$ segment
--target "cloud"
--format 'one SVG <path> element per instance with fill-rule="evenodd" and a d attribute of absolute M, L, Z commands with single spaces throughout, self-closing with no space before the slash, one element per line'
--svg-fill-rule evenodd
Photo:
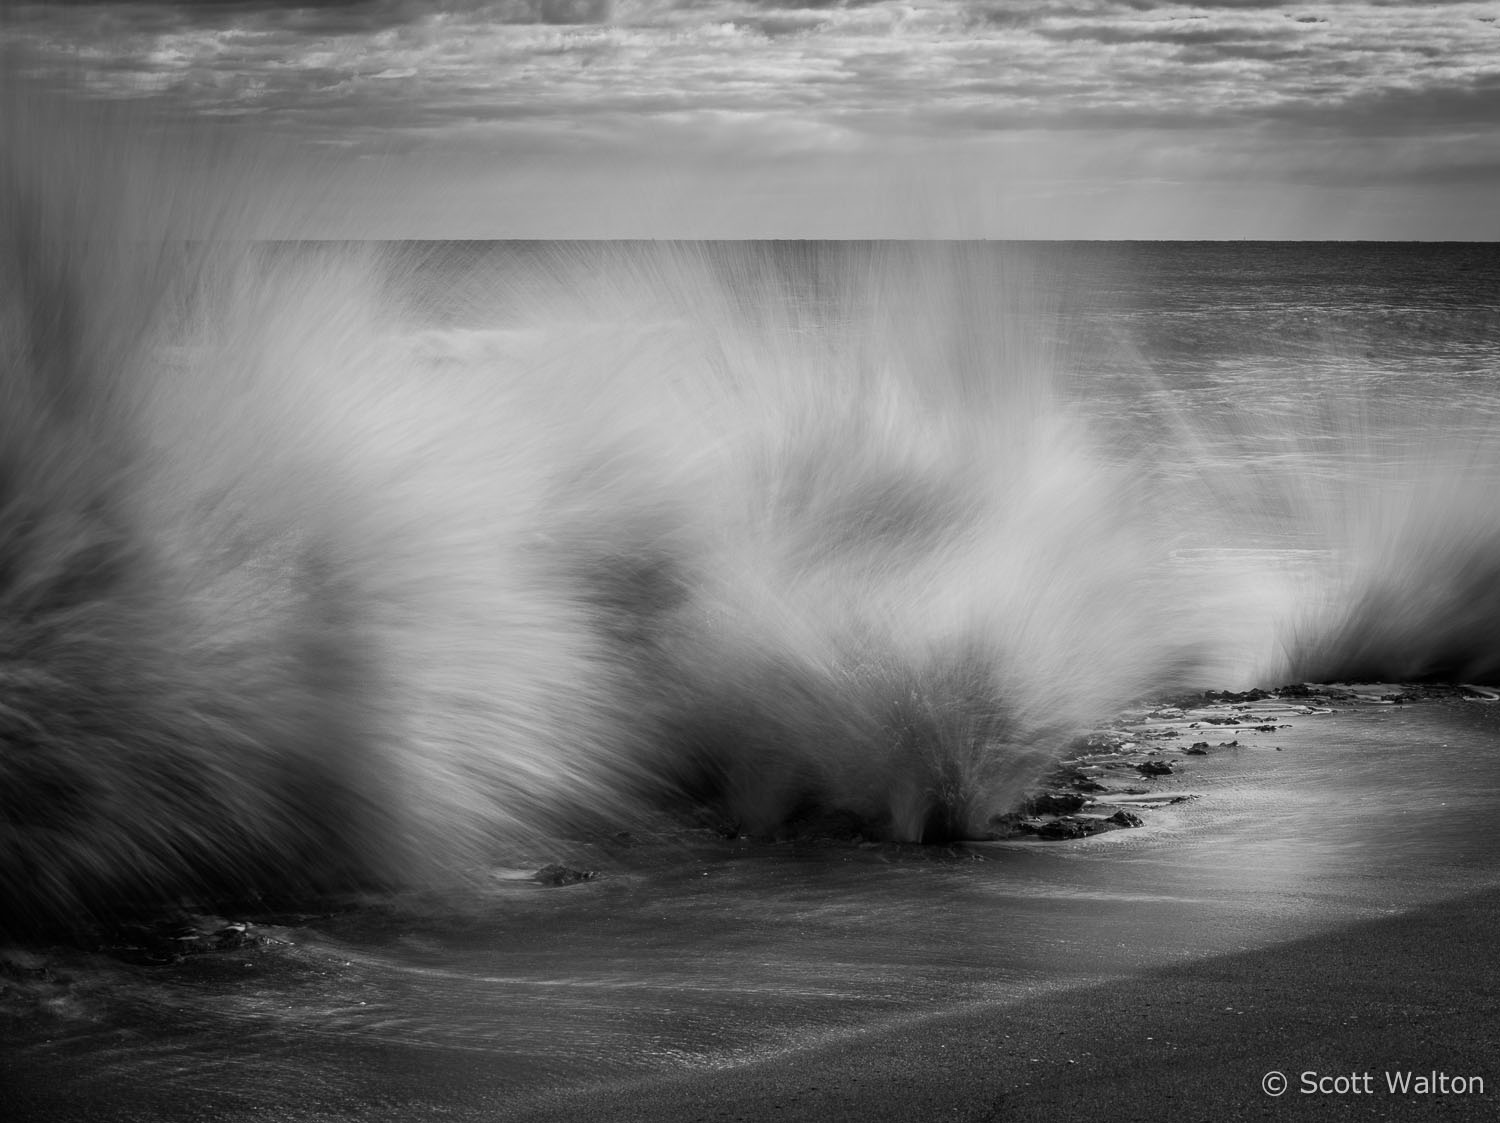
<path fill-rule="evenodd" d="M 206 3 L 20 5 L 13 27 L 34 68 L 64 65 L 101 95 L 155 99 L 209 114 L 251 116 L 322 142 L 360 144 L 359 106 L 388 143 L 390 130 L 465 129 L 475 121 L 554 117 L 587 129 L 589 119 L 617 126 L 622 112 L 651 127 L 700 111 L 705 121 L 733 113 L 772 114 L 868 130 L 871 136 L 928 128 L 1013 128 L 1037 121 L 1087 128 L 1108 120 L 1173 124 L 1219 118 L 1229 125 L 1255 114 L 1283 122 L 1298 119 L 1298 106 L 1317 111 L 1367 100 L 1372 92 L 1457 88 L 1494 70 L 1500 37 L 1483 4 L 1314 4 L 1304 10 L 1239 0 L 1184 6 L 1108 0 L 978 6 L 951 0 L 785 3 L 774 0 L 473 0 L 271 4 L 224 0 Z"/>
<path fill-rule="evenodd" d="M 1479 175 L 1494 147 L 1500 38 L 1492 3 L 1223 0 L 1164 4 L 1145 0 L 1035 0 L 1007 4 L 961 0 L 443 0 L 127 2 L 16 5 L 7 8 L 8 64 L 90 93 L 212 119 L 239 121 L 298 145 L 359 155 L 419 152 L 436 161 L 500 151 L 529 164 L 549 157 L 679 162 L 683 167 L 741 152 L 770 166 L 823 154 L 898 151 L 919 140 L 966 150 L 1050 132 L 1061 147 L 1085 143 L 1114 162 L 1090 174 L 1147 178 L 1131 147 L 1195 145 L 1253 173 L 1309 179 L 1329 136 L 1352 138 L 1339 166 L 1384 176 L 1380 141 L 1433 156 L 1456 177 Z M 1212 160 L 1180 173 L 1214 177 Z M 1464 162 L 1464 144 L 1484 158 Z"/>

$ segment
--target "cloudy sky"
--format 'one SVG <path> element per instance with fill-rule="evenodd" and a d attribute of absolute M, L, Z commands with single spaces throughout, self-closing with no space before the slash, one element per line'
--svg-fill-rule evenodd
<path fill-rule="evenodd" d="M 6 64 L 97 98 L 123 101 L 271 141 L 277 169 L 337 186 L 312 204 L 318 233 L 345 236 L 783 236 L 1500 238 L 1500 0 L 1448 3 L 1234 0 L 1181 4 L 1136 0 L 390 0 L 9 3 L 3 3 Z"/>

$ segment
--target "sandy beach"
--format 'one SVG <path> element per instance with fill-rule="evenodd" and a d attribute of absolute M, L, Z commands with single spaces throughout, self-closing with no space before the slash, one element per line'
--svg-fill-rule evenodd
<path fill-rule="evenodd" d="M 1123 1120 L 1224 1120 L 1299 1117 L 1378 1119 L 1490 1118 L 1496 1103 L 1496 1059 L 1500 1054 L 1500 976 L 1493 953 L 1500 893 L 1487 892 L 1388 920 L 1364 924 L 1262 951 L 1220 958 L 1012 1007 L 963 1010 L 859 1035 L 840 1044 L 732 1070 L 547 1097 L 512 1117 L 540 1120 L 756 1120 L 785 1118 L 831 1120 L 1056 1120 L 1102 1116 Z M 1391 1091 L 1390 1083 L 1412 1077 L 1411 1088 L 1435 1072 L 1447 1076 L 1448 1093 Z M 1268 1095 L 1261 1082 L 1275 1072 L 1290 1082 L 1281 1096 Z"/>
<path fill-rule="evenodd" d="M 552 888 L 506 880 L 493 900 L 461 918 L 379 906 L 260 928 L 262 943 L 151 966 L 43 949 L 6 974 L 5 1094 L 14 1119 L 685 1119 L 1251 1119 L 1294 1113 L 1343 1118 L 1484 1118 L 1494 1109 L 1500 995 L 1492 947 L 1500 899 L 1490 821 L 1500 762 L 1491 751 L 1497 715 L 1489 703 L 1451 698 L 1396 704 L 1366 688 L 1334 699 L 1280 699 L 1133 715 L 1131 741 L 1089 766 L 1110 782 L 1093 814 L 1135 798 L 1144 826 L 1070 841 L 1009 840 L 942 852 L 852 844 L 707 841 L 651 851 L 583 883 Z M 1173 770 L 1148 776 L 1136 766 L 1153 759 Z"/>

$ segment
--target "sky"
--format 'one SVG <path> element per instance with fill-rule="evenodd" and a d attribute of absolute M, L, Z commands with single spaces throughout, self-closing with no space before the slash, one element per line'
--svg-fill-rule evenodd
<path fill-rule="evenodd" d="M 896 237 L 1500 239 L 1500 0 L 1449 3 L 1225 0 L 1187 4 L 1132 0 L 440 0 L 27 3 L 3 0 L 1 62 L 43 82 L 207 131 L 252 136 L 269 155 L 264 173 L 304 184 L 304 233 L 343 237 Z"/>

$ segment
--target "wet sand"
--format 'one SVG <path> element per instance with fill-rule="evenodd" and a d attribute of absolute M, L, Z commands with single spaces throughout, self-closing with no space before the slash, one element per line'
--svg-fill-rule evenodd
<path fill-rule="evenodd" d="M 498 881 L 494 898 L 461 917 L 377 907 L 275 928 L 263 946 L 157 968 L 91 959 L 55 962 L 68 982 L 35 985 L 39 1009 L 0 1024 L 0 1095 L 13 1119 L 807 1119 L 1258 1118 L 1294 1113 L 1365 1118 L 1487 1117 L 1500 1093 L 1500 985 L 1492 951 L 1500 905 L 1500 840 L 1493 828 L 1500 781 L 1500 706 L 1451 700 L 1399 706 L 1347 699 L 1327 713 L 1262 702 L 1247 711 L 1274 729 L 1193 724 L 1194 713 L 1137 721 L 1136 753 L 1174 763 L 1174 773 L 1141 778 L 1144 827 L 1070 842 L 992 842 L 955 857 L 846 845 L 803 846 L 708 842 L 652 852 L 591 882 L 551 889 Z M 1391 1095 L 1387 1073 L 1447 1074 L 1448 1093 Z M 1260 1086 L 1266 1072 L 1285 1072 L 1291 1088 L 1273 1099 Z M 1302 1092 L 1304 1071 L 1334 1080 L 1327 1094 Z M 1453 1077 L 1482 1079 L 1484 1090 L 1451 1091 Z M 1200 758 L 1181 751 L 1201 735 L 1214 747 Z"/>
<path fill-rule="evenodd" d="M 1500 924 L 1500 892 L 1488 892 L 1401 916 L 1247 954 L 1227 956 L 1015 1006 L 984 1007 L 933 1016 L 859 1035 L 838 1044 L 726 1071 L 556 1095 L 498 1117 L 537 1120 L 1068 1120 L 1220 1120 L 1298 1117 L 1391 1119 L 1492 1118 L 1500 1105 L 1500 969 L 1495 952 Z M 1404 1073 L 1426 1078 L 1433 1072 L 1482 1081 L 1482 1090 L 1449 1079 L 1447 1094 L 1392 1093 L 1389 1081 Z M 1278 1098 L 1267 1094 L 1261 1082 L 1270 1073 L 1283 1073 L 1290 1084 Z"/>

